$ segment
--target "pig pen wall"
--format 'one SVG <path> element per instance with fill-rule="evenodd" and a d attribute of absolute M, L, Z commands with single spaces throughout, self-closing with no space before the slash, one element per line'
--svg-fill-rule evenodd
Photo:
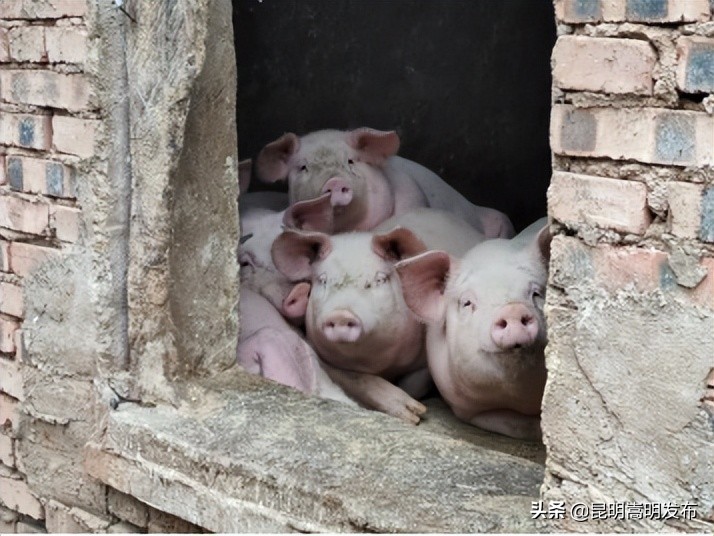
<path fill-rule="evenodd" d="M 427 0 L 342 0 L 280 1 L 234 0 L 234 22 L 239 83 L 237 96 L 240 158 L 254 157 L 265 144 L 288 132 L 302 134 L 326 128 L 349 129 L 365 126 L 398 132 L 402 142 L 399 154 L 433 170 L 474 203 L 496 208 L 508 214 L 518 231 L 547 213 L 545 193 L 550 179 L 550 152 L 547 135 L 550 106 L 550 55 L 555 39 L 552 5 L 548 1 L 512 0 L 457 0 L 446 3 Z"/>
<path fill-rule="evenodd" d="M 529 498 L 477 495 L 460 479 L 484 467 L 481 458 L 436 435 L 426 444 L 397 422 L 303 398 L 230 370 L 236 335 L 237 272 L 233 247 L 238 234 L 236 218 L 235 62 L 228 1 L 124 2 L 121 11 L 113 2 L 0 0 L 0 474 L 0 531 L 5 532 L 112 532 L 386 530 L 532 530 Z M 547 301 L 550 343 L 547 355 L 549 379 L 543 407 L 543 425 L 548 454 L 542 497 L 548 503 L 608 502 L 695 503 L 696 519 L 540 520 L 546 530 L 712 530 L 712 394 L 714 287 L 711 72 L 714 57 L 708 1 L 568 0 L 555 2 L 559 38 L 553 53 L 554 82 L 551 133 L 554 171 L 547 202 L 555 233 Z M 378 438 L 383 450 L 409 460 L 419 457 L 420 472 L 402 474 L 398 465 L 378 481 L 366 455 Z M 285 416 L 330 439 L 324 446 L 303 435 L 297 448 Z M 483 479 L 509 480 L 526 468 L 508 460 L 511 473 L 485 470 Z M 354 463 L 336 468 L 328 459 L 346 453 Z"/>

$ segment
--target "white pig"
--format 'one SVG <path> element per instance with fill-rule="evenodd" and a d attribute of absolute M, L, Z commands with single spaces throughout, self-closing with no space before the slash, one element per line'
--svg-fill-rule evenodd
<path fill-rule="evenodd" d="M 323 360 L 335 368 L 334 379 L 356 400 L 364 405 L 416 423 L 426 408 L 411 397 L 423 396 L 430 385 L 423 346 L 424 328 L 408 310 L 403 300 L 400 283 L 394 272 L 394 262 L 425 250 L 425 245 L 408 230 L 398 228 L 388 233 L 380 234 L 357 232 L 329 236 L 323 233 L 287 230 L 275 240 L 272 250 L 275 266 L 291 280 L 309 279 L 313 287 L 305 308 L 305 320 L 308 339 Z M 387 382 L 396 382 L 408 391 L 408 395 Z"/>
<path fill-rule="evenodd" d="M 414 208 L 427 206 L 452 211 L 488 237 L 509 237 L 513 235 L 513 226 L 506 215 L 494 209 L 476 206 L 471 203 L 434 173 L 415 162 L 396 156 L 400 143 L 398 135 L 393 131 L 381 131 L 368 128 L 361 128 L 353 131 L 323 130 L 300 137 L 290 132 L 263 147 L 257 159 L 258 176 L 264 181 L 271 182 L 288 179 L 290 203 L 312 199 L 329 192 L 334 210 L 334 231 L 371 230 L 389 217 L 402 214 Z"/>
<path fill-rule="evenodd" d="M 430 251 L 398 263 L 397 268 L 403 287 L 405 300 L 411 310 L 428 324 L 426 345 L 430 372 L 440 392 L 457 417 L 476 426 L 513 437 L 533 439 L 540 438 L 540 408 L 546 377 L 544 354 L 546 335 L 543 308 L 551 236 L 544 218 L 538 221 L 511 240 L 488 240 L 474 247 L 460 261 L 441 251 Z"/>
<path fill-rule="evenodd" d="M 351 404 L 356 404 L 325 373 L 315 352 L 296 330 L 285 321 L 274 307 L 263 297 L 249 289 L 241 288 L 240 305 L 241 324 L 237 356 L 238 363 L 249 372 L 297 389 L 307 394 L 337 400 Z"/>

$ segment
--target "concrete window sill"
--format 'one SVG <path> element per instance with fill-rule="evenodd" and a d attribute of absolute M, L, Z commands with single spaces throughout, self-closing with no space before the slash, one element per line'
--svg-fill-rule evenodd
<path fill-rule="evenodd" d="M 127 403 L 110 412 L 104 436 L 85 447 L 85 467 L 93 477 L 158 509 L 216 532 L 350 531 L 403 532 L 533 532 L 537 529 L 530 515 L 531 501 L 537 500 L 544 469 L 539 463 L 476 445 L 471 439 L 446 435 L 460 425 L 442 420 L 435 425 L 432 417 L 416 428 L 388 416 L 310 397 L 241 374 L 231 388 L 194 384 L 180 386 L 185 404 L 175 408 L 168 406 L 148 407 Z"/>

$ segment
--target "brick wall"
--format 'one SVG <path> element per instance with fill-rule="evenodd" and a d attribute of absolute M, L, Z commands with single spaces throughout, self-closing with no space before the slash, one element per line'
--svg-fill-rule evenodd
<path fill-rule="evenodd" d="M 22 436 L 19 432 L 25 398 L 23 377 L 32 366 L 24 356 L 23 326 L 26 322 L 23 300 L 23 288 L 26 277 L 43 261 L 60 255 L 79 241 L 81 206 L 77 198 L 77 161 L 92 154 L 86 143 L 97 124 L 98 111 L 91 101 L 90 85 L 82 69 L 87 55 L 86 5 L 80 1 L 40 3 L 1 0 L 0 5 L 0 165 L 0 420 L 0 458 L 2 462 L 0 477 L 0 531 L 5 532 L 44 532 L 45 526 L 57 521 L 58 517 L 29 485 L 19 446 Z M 78 121 L 87 127 L 79 144 L 73 130 Z"/>
<path fill-rule="evenodd" d="M 98 429 L 97 421 L 104 409 L 95 383 L 100 355 L 80 342 L 93 336 L 91 321 L 65 324 L 68 313 L 83 308 L 80 302 L 91 294 L 80 294 L 73 277 L 89 279 L 90 273 L 72 273 L 63 263 L 96 247 L 86 235 L 102 233 L 98 202 L 91 192 L 111 182 L 106 146 L 100 149 L 98 141 L 114 125 L 108 122 L 107 91 L 96 75 L 101 52 L 97 4 L 83 0 L 0 0 L 0 532 L 202 532 L 199 528 L 111 489 L 84 473 L 82 464 L 83 446 Z M 58 338 L 36 333 L 48 328 L 41 315 L 54 316 Z M 44 271 L 50 263 L 65 274 L 64 280 Z M 113 5 L 107 4 L 111 16 L 124 17 Z M 91 295 L 101 310 L 100 293 Z M 85 220 L 88 213 L 94 218 L 89 226 Z M 75 329 L 83 322 L 87 331 Z M 108 279 L 106 270 L 97 277 Z"/>
<path fill-rule="evenodd" d="M 548 193 L 549 212 L 559 232 L 554 239 L 547 310 L 550 341 L 548 352 L 549 383 L 544 400 L 544 432 L 549 454 L 544 499 L 573 502 L 697 502 L 697 519 L 591 520 L 581 524 L 567 518 L 554 523 L 568 530 L 659 530 L 665 527 L 710 530 L 714 521 L 711 462 L 704 462 L 701 456 L 712 458 L 711 430 L 703 401 L 707 376 L 714 365 L 714 237 L 712 233 L 714 186 L 714 100 L 714 37 L 709 0 L 555 0 L 558 38 L 552 54 L 553 98 L 550 135 L 554 170 Z"/>

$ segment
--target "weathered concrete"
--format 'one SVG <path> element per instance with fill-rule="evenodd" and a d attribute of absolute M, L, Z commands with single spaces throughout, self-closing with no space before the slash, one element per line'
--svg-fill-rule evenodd
<path fill-rule="evenodd" d="M 714 506 L 714 426 L 701 401 L 705 393 L 705 379 L 714 364 L 714 308 L 693 306 L 664 263 L 652 281 L 629 275 L 632 281 L 615 288 L 617 274 L 614 270 L 606 284 L 593 271 L 590 248 L 571 238 L 558 237 L 553 241 L 554 259 L 559 268 L 552 271 L 546 307 L 550 342 L 546 352 L 549 377 L 543 403 L 543 429 L 548 455 L 543 493 L 547 501 L 564 500 L 566 504 L 604 502 L 697 503 L 697 520 L 629 519 L 577 523 L 568 517 L 558 525 L 559 530 L 650 531 L 682 529 L 712 531 L 711 511 Z M 633 275 L 640 268 L 633 264 Z"/>
<path fill-rule="evenodd" d="M 86 451 L 85 466 L 92 475 L 154 507 L 214 531 L 229 532 L 285 531 L 516 532 L 536 530 L 530 515 L 531 501 L 537 499 L 543 469 L 540 465 L 418 427 L 411 426 L 391 417 L 325 400 L 304 397 L 300 393 L 241 374 L 221 379 L 232 389 L 208 389 L 193 385 L 181 389 L 184 400 L 192 400 L 177 410 L 165 407 L 150 408 L 127 404 L 111 414 L 103 440 Z"/>
<path fill-rule="evenodd" d="M 235 252 L 238 237 L 235 105 L 235 66 L 230 19 L 230 5 L 220 1 L 201 0 L 196 2 L 133 3 L 137 22 L 127 28 L 127 73 L 130 92 L 130 116 L 133 194 L 132 199 L 128 278 L 129 339 L 144 397 L 171 399 L 174 393 L 157 378 L 218 371 L 234 362 L 237 336 L 237 263 Z"/>

